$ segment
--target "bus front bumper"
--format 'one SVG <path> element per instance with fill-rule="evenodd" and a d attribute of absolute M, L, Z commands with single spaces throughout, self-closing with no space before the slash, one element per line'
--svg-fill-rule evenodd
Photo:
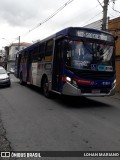
<path fill-rule="evenodd" d="M 98 92 L 90 93 L 82 93 L 81 89 L 78 88 L 67 82 L 66 82 L 63 87 L 63 92 L 62 93 L 63 95 L 76 96 L 86 96 L 87 97 L 92 96 L 96 97 L 101 96 L 111 96 L 115 94 L 115 89 L 116 85 L 114 85 L 112 89 L 107 93 L 96 93 Z"/>

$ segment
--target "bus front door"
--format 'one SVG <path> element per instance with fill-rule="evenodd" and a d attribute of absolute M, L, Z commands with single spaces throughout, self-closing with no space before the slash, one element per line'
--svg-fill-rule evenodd
<path fill-rule="evenodd" d="M 53 68 L 52 83 L 52 89 L 55 91 L 60 92 L 61 91 L 61 87 L 62 73 L 62 41 L 58 40 L 56 40 L 55 45 L 54 57 L 53 62 Z"/>

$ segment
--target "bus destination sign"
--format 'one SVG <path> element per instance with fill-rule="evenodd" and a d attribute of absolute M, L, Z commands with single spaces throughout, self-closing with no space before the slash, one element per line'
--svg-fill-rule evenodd
<path fill-rule="evenodd" d="M 101 40 L 105 41 L 114 42 L 114 37 L 112 35 L 105 33 L 101 33 L 87 30 L 79 30 L 77 29 L 74 33 L 75 35 L 83 38 L 87 38 Z M 72 34 L 73 36 L 73 33 Z"/>
<path fill-rule="evenodd" d="M 94 39 L 98 39 L 107 41 L 108 39 L 107 40 L 107 35 L 100 34 L 96 33 L 85 32 L 81 31 L 77 31 L 77 35 L 81 37 L 89 38 Z"/>

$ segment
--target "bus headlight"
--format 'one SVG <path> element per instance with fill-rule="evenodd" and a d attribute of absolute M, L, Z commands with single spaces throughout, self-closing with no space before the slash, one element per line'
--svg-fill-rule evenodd
<path fill-rule="evenodd" d="M 71 78 L 70 77 L 66 77 L 66 81 L 71 82 Z"/>
<path fill-rule="evenodd" d="M 66 81 L 72 84 L 73 85 L 77 86 L 77 84 L 76 80 L 73 79 L 69 77 L 66 77 Z"/>
<path fill-rule="evenodd" d="M 67 82 L 73 85 L 77 86 L 77 81 L 67 76 L 63 76 L 62 79 L 63 82 Z"/>
<path fill-rule="evenodd" d="M 73 78 L 71 78 L 67 76 L 63 76 L 62 79 L 63 82 L 68 82 L 75 86 L 78 86 L 78 84 L 83 85 L 94 85 L 95 84 L 94 81 L 81 79 Z"/>

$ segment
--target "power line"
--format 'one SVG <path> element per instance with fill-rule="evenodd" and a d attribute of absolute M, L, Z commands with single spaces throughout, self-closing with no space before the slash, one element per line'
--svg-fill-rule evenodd
<path fill-rule="evenodd" d="M 68 5 L 74 1 L 75 0 L 68 0 L 67 2 L 55 11 L 55 12 L 45 19 L 32 28 L 30 29 L 29 30 L 29 31 L 22 35 L 20 35 L 22 36 L 20 37 L 25 36 L 31 32 L 39 27 L 51 19 L 55 16 L 61 11 Z M 89 21 L 96 17 L 97 16 L 101 13 L 103 12 L 101 12 L 95 16 L 89 20 Z M 99 6 L 100 4 L 103 8 L 102 4 L 103 2 L 102 3 L 98 0 L 97 1 L 99 2 Z M 17 38 L 19 37 L 15 38 L 15 40 L 19 39 Z"/>
<path fill-rule="evenodd" d="M 100 12 L 86 21 L 86 22 L 83 23 L 83 25 L 85 25 L 92 20 L 99 15 L 103 13 L 103 11 Z M 99 6 L 102 6 L 102 7 L 103 9 L 103 6 L 102 5 L 103 3 L 104 2 L 101 3 L 99 0 L 97 0 L 99 3 L 95 8 Z M 94 8 L 93 9 L 94 11 Z"/>
<path fill-rule="evenodd" d="M 98 14 L 86 21 L 83 25 L 84 25 L 89 22 L 102 13 L 103 12 L 99 12 Z"/>
<path fill-rule="evenodd" d="M 98 7 L 99 6 L 101 5 L 100 4 L 96 5 L 96 6 L 91 8 L 88 10 L 86 11 L 89 12 L 92 10 L 92 11 Z M 69 21 L 71 24 L 71 20 L 70 20 L 66 22 L 61 26 L 63 26 L 67 24 L 69 24 Z M 89 20 L 87 21 L 89 21 L 97 16 L 101 13 L 103 12 L 101 12 Z M 46 35 L 45 34 L 45 33 L 41 35 L 40 36 Z M 77 15 L 77 19 L 79 16 L 80 15 Z M 81 16 L 81 13 L 80 14 Z M 84 14 L 84 13 L 83 12 L 83 14 Z M 74 18 L 75 20 L 75 17 Z M 72 19 L 73 21 L 73 18 Z M 85 22 L 84 21 L 84 23 L 85 23 Z M 82 24 L 82 26 L 83 26 L 83 25 Z M 46 34 L 47 34 L 47 33 L 46 32 Z"/>
<path fill-rule="evenodd" d="M 68 5 L 74 1 L 75 0 L 68 0 L 67 2 L 55 11 L 55 12 L 45 19 L 32 28 L 30 29 L 28 29 L 30 30 L 19 37 L 21 37 L 25 36 L 31 32 L 39 27 L 51 19 L 55 16 L 61 11 Z M 19 38 L 17 37 L 13 39 L 15 39 L 13 42 Z M 101 4 L 97 5 L 96 7 L 100 5 Z M 95 15 L 95 17 L 96 17 L 96 16 Z"/>
<path fill-rule="evenodd" d="M 83 20 L 85 21 L 79 24 L 82 26 L 87 24 L 87 22 L 88 22 L 95 18 L 97 16 L 101 13 L 103 12 L 101 12 L 99 13 L 93 17 L 89 19 L 85 20 L 87 21 Z M 72 18 L 72 20 L 70 20 L 63 24 L 67 24 L 73 20 L 74 19 L 76 21 L 75 19 L 79 18 L 79 16 L 81 16 L 85 14 L 86 13 L 81 13 L 80 11 L 76 18 L 74 18 L 76 17 Z M 86 11 L 88 12 L 95 11 L 95 9 L 98 9 L 96 8 L 100 6 L 100 4 L 95 5 L 97 6 L 91 8 Z M 77 21 L 78 23 L 78 20 Z"/>
<path fill-rule="evenodd" d="M 51 19 L 61 11 L 68 5 L 74 1 L 75 0 L 68 0 L 64 5 L 59 8 L 52 14 L 47 18 L 43 20 L 43 21 L 39 23 L 35 26 L 33 28 L 29 29 L 30 30 L 19 37 L 21 37 L 25 36 L 31 32 L 39 27 Z M 14 37 L 14 41 L 12 41 L 12 43 L 17 40 L 19 36 L 15 38 Z"/>
<path fill-rule="evenodd" d="M 61 11 L 68 5 L 74 1 L 75 0 L 68 0 L 64 5 L 59 8 L 52 14 L 47 18 L 43 20 L 43 21 L 39 23 L 35 26 L 33 28 L 29 29 L 30 30 L 19 37 L 21 37 L 25 36 L 31 32 L 39 27 L 51 19 Z M 12 40 L 12 44 L 14 41 L 19 39 L 18 38 L 17 36 L 16 39 L 15 37 L 13 42 Z M 95 7 L 95 8 L 99 6 L 100 4 Z M 95 17 L 100 14 L 100 13 L 95 16 Z M 92 20 L 94 18 L 93 16 Z M 91 19 L 90 18 L 90 20 L 91 20 Z"/>
<path fill-rule="evenodd" d="M 24 36 L 31 32 L 32 31 L 36 29 L 51 19 L 61 11 L 68 5 L 74 1 L 75 0 L 68 0 L 64 5 L 59 8 L 52 14 L 41 22 L 39 23 L 28 31 L 28 32 L 21 36 Z"/>
<path fill-rule="evenodd" d="M 115 9 L 109 5 L 112 10 L 120 14 L 120 11 L 119 11 Z"/>
<path fill-rule="evenodd" d="M 100 1 L 98 0 L 97 0 L 98 2 L 101 6 L 103 9 L 103 7 Z"/>

